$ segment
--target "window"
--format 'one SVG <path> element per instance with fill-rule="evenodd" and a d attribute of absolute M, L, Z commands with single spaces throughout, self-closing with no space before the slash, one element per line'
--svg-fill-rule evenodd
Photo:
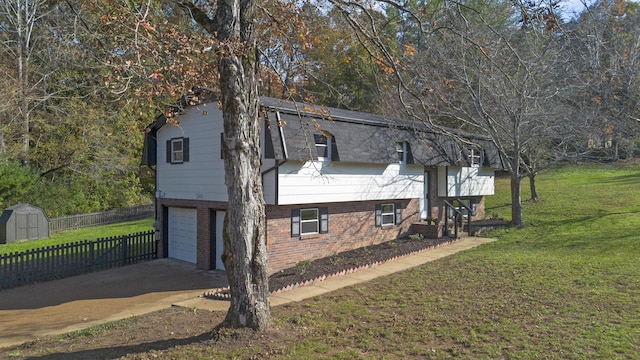
<path fill-rule="evenodd" d="M 180 164 L 189 161 L 189 138 L 175 138 L 167 141 L 167 163 L 176 164 Z"/>
<path fill-rule="evenodd" d="M 480 148 L 474 147 L 472 147 L 470 153 L 470 165 L 473 167 L 481 167 L 484 161 L 484 153 Z"/>
<path fill-rule="evenodd" d="M 383 204 L 381 207 L 382 211 L 381 215 L 382 219 L 381 222 L 381 226 L 395 225 L 395 218 L 394 205 L 392 204 Z"/>
<path fill-rule="evenodd" d="M 328 208 L 324 207 L 319 208 L 292 209 L 291 224 L 291 236 L 294 237 L 308 235 L 328 233 Z"/>
<path fill-rule="evenodd" d="M 402 204 L 398 203 L 393 204 L 377 204 L 375 208 L 375 213 L 376 227 L 381 227 L 386 226 L 397 225 L 402 222 Z"/>
<path fill-rule="evenodd" d="M 317 234 L 319 231 L 318 223 L 319 225 L 318 212 L 318 208 L 314 209 L 301 209 L 300 213 L 301 235 L 313 234 Z"/>
<path fill-rule="evenodd" d="M 332 146 L 332 137 L 321 134 L 314 134 L 314 138 L 317 154 L 318 160 L 331 160 L 332 156 L 331 152 Z"/>
<path fill-rule="evenodd" d="M 183 162 L 183 139 L 175 139 L 171 141 L 171 150 L 172 154 L 171 161 L 172 163 L 176 163 Z"/>
<path fill-rule="evenodd" d="M 396 150 L 398 157 L 399 163 L 402 164 L 406 164 L 407 162 L 407 142 L 399 142 L 397 143 L 396 144 Z"/>

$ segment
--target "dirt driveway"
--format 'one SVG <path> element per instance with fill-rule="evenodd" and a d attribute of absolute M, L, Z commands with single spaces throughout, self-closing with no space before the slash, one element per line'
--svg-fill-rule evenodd
<path fill-rule="evenodd" d="M 138 315 L 169 307 L 176 302 L 197 297 L 210 288 L 227 286 L 227 280 L 224 272 L 195 270 L 193 265 L 169 259 L 161 259 L 128 266 L 39 284 L 0 291 L 0 347 L 15 345 L 47 335 L 59 334 L 86 328 L 107 322 Z"/>

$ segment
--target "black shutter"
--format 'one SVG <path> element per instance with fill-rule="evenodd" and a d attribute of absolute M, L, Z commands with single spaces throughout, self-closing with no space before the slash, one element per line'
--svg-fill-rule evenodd
<path fill-rule="evenodd" d="M 189 160 L 189 138 L 183 138 L 183 162 L 188 162 Z"/>
<path fill-rule="evenodd" d="M 319 233 L 322 234 L 328 233 L 328 207 L 320 207 L 319 210 L 320 222 L 320 226 Z"/>
<path fill-rule="evenodd" d="M 401 223 L 402 221 L 402 204 L 400 203 L 396 203 L 395 205 L 394 203 L 395 217 L 395 223 L 396 225 Z"/>
<path fill-rule="evenodd" d="M 376 204 L 375 207 L 375 226 L 377 227 L 381 227 L 382 223 L 382 208 L 381 204 Z"/>
<path fill-rule="evenodd" d="M 224 149 L 223 151 L 224 143 L 224 132 L 220 133 L 220 159 L 224 159 Z"/>
<path fill-rule="evenodd" d="M 171 163 L 172 157 L 171 158 L 172 150 L 172 144 L 171 140 L 167 140 L 166 143 L 166 161 L 167 163 Z"/>
<path fill-rule="evenodd" d="M 158 160 L 157 151 L 158 151 L 157 144 L 157 140 L 155 136 L 147 132 L 144 137 L 143 153 L 142 164 L 151 166 L 152 165 L 157 165 L 157 158 Z"/>
<path fill-rule="evenodd" d="M 300 209 L 292 209 L 291 212 L 291 237 L 296 237 L 300 236 Z"/>
<path fill-rule="evenodd" d="M 339 161 L 340 159 L 337 146 L 335 137 L 332 137 L 331 146 L 331 160 L 334 161 Z"/>

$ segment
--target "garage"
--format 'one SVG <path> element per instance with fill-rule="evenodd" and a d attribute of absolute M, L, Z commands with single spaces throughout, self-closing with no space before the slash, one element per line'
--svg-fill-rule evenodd
<path fill-rule="evenodd" d="M 184 261 L 195 264 L 197 263 L 197 209 L 170 207 L 168 210 L 168 257 Z"/>

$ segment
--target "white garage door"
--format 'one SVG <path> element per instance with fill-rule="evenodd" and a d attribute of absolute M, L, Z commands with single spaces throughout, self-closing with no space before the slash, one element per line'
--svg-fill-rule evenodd
<path fill-rule="evenodd" d="M 197 263 L 197 209 L 176 208 L 172 207 L 168 209 L 168 257 L 181 260 L 192 263 Z"/>

